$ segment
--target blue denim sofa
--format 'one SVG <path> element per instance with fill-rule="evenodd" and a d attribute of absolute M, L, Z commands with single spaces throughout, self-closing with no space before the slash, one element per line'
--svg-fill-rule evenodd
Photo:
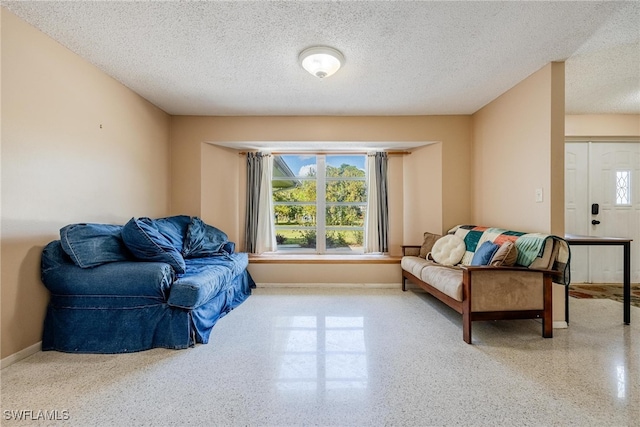
<path fill-rule="evenodd" d="M 83 353 L 122 353 L 140 351 L 158 347 L 184 349 L 199 343 L 206 344 L 215 322 L 247 299 L 255 285 L 247 270 L 248 254 L 235 252 L 235 246 L 222 231 L 205 223 L 197 217 L 174 216 L 160 219 L 132 218 L 126 225 L 92 224 L 73 224 L 60 229 L 60 239 L 47 244 L 42 253 L 42 281 L 51 294 L 44 325 L 42 349 Z"/>

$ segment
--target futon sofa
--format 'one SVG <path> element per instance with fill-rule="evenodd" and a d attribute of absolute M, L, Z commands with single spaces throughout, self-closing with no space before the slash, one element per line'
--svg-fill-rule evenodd
<path fill-rule="evenodd" d="M 132 218 L 126 225 L 94 224 L 72 224 L 60 229 L 60 239 L 50 243 L 43 249 L 41 265 L 42 281 L 51 294 L 44 325 L 42 349 L 84 353 L 123 353 L 140 351 L 158 347 L 181 349 L 208 342 L 211 330 L 219 319 L 246 300 L 255 284 L 246 269 L 248 262 L 247 254 L 235 252 L 235 246 L 222 231 L 203 222 L 200 218 L 179 215 L 160 219 Z"/>
<path fill-rule="evenodd" d="M 463 318 L 463 338 L 466 343 L 472 344 L 472 321 L 515 319 L 542 319 L 542 335 L 549 338 L 553 336 L 552 303 L 552 282 L 568 286 L 570 253 L 568 243 L 557 236 L 470 225 L 456 226 L 444 236 L 424 232 L 423 246 L 403 246 L 402 269 L 402 289 L 406 290 L 407 280 L 417 285 L 461 314 Z"/>

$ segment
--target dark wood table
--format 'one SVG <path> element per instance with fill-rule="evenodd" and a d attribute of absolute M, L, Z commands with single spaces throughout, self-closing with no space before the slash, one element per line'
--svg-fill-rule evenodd
<path fill-rule="evenodd" d="M 605 237 L 585 236 L 568 234 L 564 237 L 570 246 L 623 246 L 623 320 L 625 325 L 630 325 L 631 299 L 631 279 L 630 252 L 632 239 L 611 237 Z M 569 313 L 568 309 L 569 287 L 565 288 L 565 313 L 567 324 L 569 321 Z"/>

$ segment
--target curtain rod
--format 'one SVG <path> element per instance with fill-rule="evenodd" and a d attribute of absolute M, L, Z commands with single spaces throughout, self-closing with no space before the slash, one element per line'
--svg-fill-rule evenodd
<path fill-rule="evenodd" d="M 276 155 L 288 155 L 292 154 L 309 155 L 367 155 L 369 152 L 361 151 L 339 151 L 335 152 L 331 151 L 321 151 L 317 152 L 305 151 L 289 151 L 285 152 L 272 152 L 269 154 Z M 409 155 L 412 153 L 409 151 L 388 151 L 386 155 L 392 156 L 405 155 Z M 241 151 L 238 155 L 245 155 L 249 152 L 245 151 Z"/>

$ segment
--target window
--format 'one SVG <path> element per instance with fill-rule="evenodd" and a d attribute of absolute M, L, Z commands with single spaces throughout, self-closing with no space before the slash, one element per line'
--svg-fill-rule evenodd
<path fill-rule="evenodd" d="M 630 197 L 631 191 L 630 187 L 631 175 L 631 171 L 616 171 L 616 205 L 630 205 L 631 203 Z"/>
<path fill-rule="evenodd" d="M 365 155 L 291 155 L 274 155 L 272 189 L 277 246 L 278 252 L 359 254 L 363 253 L 364 221 L 366 206 Z"/>

